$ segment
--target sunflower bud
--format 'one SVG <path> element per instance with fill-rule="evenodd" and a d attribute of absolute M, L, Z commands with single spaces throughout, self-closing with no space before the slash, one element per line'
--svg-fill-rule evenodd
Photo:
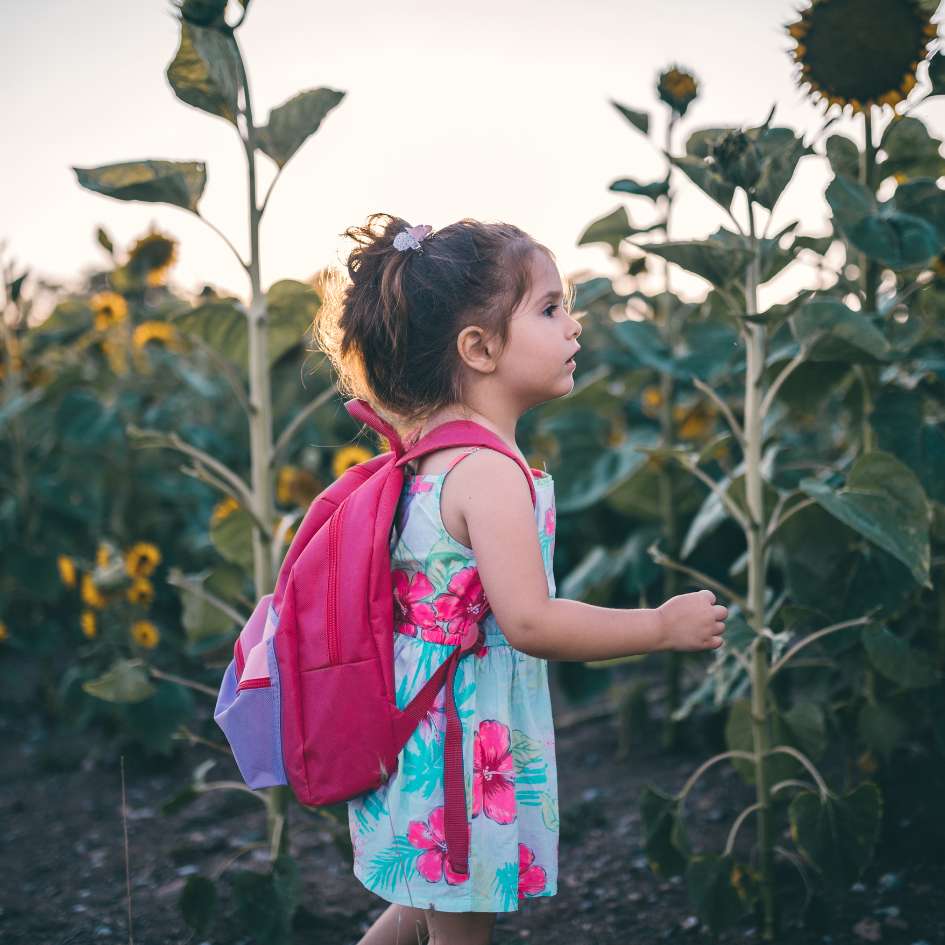
<path fill-rule="evenodd" d="M 722 177 L 734 186 L 749 190 L 757 184 L 761 173 L 761 156 L 757 147 L 745 132 L 739 129 L 734 129 L 726 133 L 709 146 L 710 157 Z"/>
<path fill-rule="evenodd" d="M 182 19 L 196 26 L 206 27 L 223 25 L 224 21 L 223 17 L 227 4 L 227 0 L 184 0 L 178 6 Z"/>
<path fill-rule="evenodd" d="M 695 99 L 698 93 L 698 83 L 691 74 L 674 67 L 660 74 L 657 85 L 657 92 L 660 99 L 669 106 L 681 117 L 685 114 L 689 104 Z"/>

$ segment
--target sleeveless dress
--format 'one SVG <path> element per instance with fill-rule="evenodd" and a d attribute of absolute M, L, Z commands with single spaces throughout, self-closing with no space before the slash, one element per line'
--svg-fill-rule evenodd
<path fill-rule="evenodd" d="M 443 747 L 446 729 L 445 686 L 398 756 L 398 768 L 386 783 L 347 802 L 356 877 L 366 888 L 389 902 L 447 912 L 515 912 L 521 900 L 556 894 L 559 823 L 554 733 L 546 661 L 512 648 L 490 610 L 484 619 L 479 616 L 487 606 L 472 550 L 448 534 L 440 515 L 440 497 L 446 474 L 477 446 L 459 455 L 442 474 L 406 475 L 391 536 L 391 561 L 394 595 L 394 658 L 397 707 L 404 708 L 455 648 L 468 622 L 479 623 L 485 635 L 483 650 L 464 656 L 457 665 L 453 691 L 461 723 L 467 817 L 470 827 L 468 875 L 454 873 L 445 852 Z M 556 594 L 552 566 L 555 528 L 555 502 L 552 476 L 533 469 L 536 494 L 535 518 L 550 597 Z"/>

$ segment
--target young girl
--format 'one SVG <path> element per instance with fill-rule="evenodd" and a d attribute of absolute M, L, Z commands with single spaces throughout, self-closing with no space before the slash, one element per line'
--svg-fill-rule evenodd
<path fill-rule="evenodd" d="M 397 705 L 405 706 L 459 643 L 470 621 L 484 630 L 484 648 L 459 661 L 453 691 L 462 723 L 469 843 L 468 873 L 456 873 L 445 853 L 443 760 L 445 689 L 398 756 L 397 770 L 385 784 L 348 802 L 355 874 L 363 885 L 391 904 L 362 938 L 360 945 L 403 945 L 420 942 L 479 945 L 490 942 L 496 913 L 518 911 L 520 901 L 557 893 L 558 813 L 554 734 L 546 660 L 598 660 L 664 649 L 699 650 L 720 647 L 727 610 L 708 589 L 675 596 L 656 609 L 607 608 L 556 597 L 552 563 L 555 523 L 553 477 L 532 468 L 538 503 L 534 506 L 521 466 L 495 449 L 444 448 L 424 456 L 407 472 L 391 539 Z M 348 279 L 329 271 L 314 338 L 332 361 L 342 390 L 369 401 L 411 443 L 443 422 L 470 419 L 496 434 L 524 460 L 515 438 L 516 422 L 526 410 L 571 392 L 582 325 L 570 315 L 552 252 L 513 225 L 464 219 L 435 232 L 387 214 L 371 214 L 366 225 L 344 231 L 358 243 L 347 258 Z"/>

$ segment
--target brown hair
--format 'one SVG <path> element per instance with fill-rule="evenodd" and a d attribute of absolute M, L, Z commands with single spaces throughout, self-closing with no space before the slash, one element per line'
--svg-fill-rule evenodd
<path fill-rule="evenodd" d="M 386 213 L 372 213 L 364 226 L 350 227 L 341 234 L 357 241 L 346 260 L 348 279 L 335 267 L 321 278 L 322 304 L 314 320 L 313 337 L 317 347 L 326 353 L 338 375 L 337 386 L 342 393 L 367 400 L 402 433 L 441 408 L 463 402 L 461 359 L 455 343 L 459 332 L 468 325 L 478 325 L 503 348 L 508 340 L 508 318 L 530 290 L 530 254 L 542 250 L 554 261 L 554 253 L 517 227 L 503 222 L 485 223 L 467 217 L 432 233 L 421 242 L 422 251 L 396 249 L 393 238 L 409 224 L 403 219 Z"/>

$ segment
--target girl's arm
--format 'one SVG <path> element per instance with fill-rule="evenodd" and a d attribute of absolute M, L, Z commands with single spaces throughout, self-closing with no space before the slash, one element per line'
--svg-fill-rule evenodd
<path fill-rule="evenodd" d="M 482 449 L 469 456 L 451 472 L 484 592 L 498 623 L 512 646 L 535 657 L 569 661 L 597 660 L 667 649 L 707 649 L 720 645 L 726 607 L 714 604 L 714 595 L 708 589 L 676 596 L 658 608 L 629 609 L 601 607 L 570 599 L 550 597 L 539 544 L 534 511 L 528 487 L 520 467 L 511 458 L 491 449 Z"/>

